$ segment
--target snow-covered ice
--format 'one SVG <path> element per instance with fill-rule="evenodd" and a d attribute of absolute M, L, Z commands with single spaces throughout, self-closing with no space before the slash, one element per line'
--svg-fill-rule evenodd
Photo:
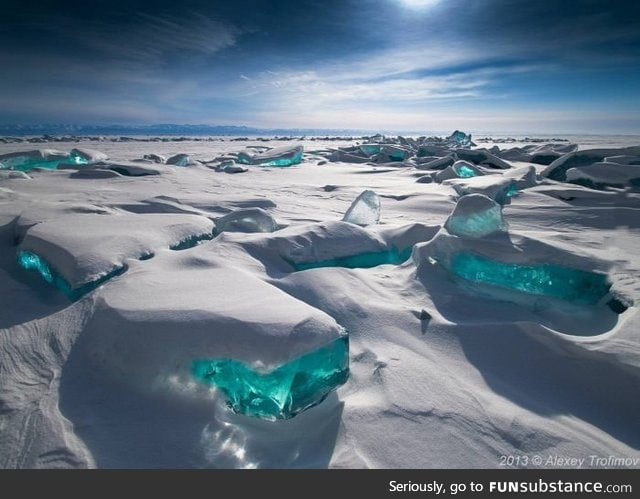
<path fill-rule="evenodd" d="M 640 297 L 638 141 L 602 138 L 560 143 L 480 137 L 457 131 L 445 137 L 391 137 L 211 140 L 205 141 L 94 140 L 58 141 L 34 152 L 31 142 L 0 142 L 0 414 L 0 468 L 313 467 L 360 468 L 498 468 L 501 455 L 639 456 Z"/>

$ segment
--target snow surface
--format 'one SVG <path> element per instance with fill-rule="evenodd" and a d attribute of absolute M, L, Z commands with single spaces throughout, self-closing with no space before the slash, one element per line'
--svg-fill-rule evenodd
<path fill-rule="evenodd" d="M 215 168 L 248 147 L 265 147 L 264 140 L 189 142 L 110 141 L 55 142 L 55 149 L 67 153 L 76 147 L 90 153 L 97 163 L 21 173 L 2 170 L 0 182 L 0 468 L 111 467 L 182 467 L 498 468 L 501 455 L 639 457 L 640 316 L 636 305 L 640 299 L 640 193 L 628 175 L 616 175 L 616 188 L 595 189 L 547 178 L 546 174 L 594 143 L 594 139 L 561 144 L 478 142 L 480 155 L 433 145 L 426 156 L 411 156 L 418 148 L 417 139 L 387 140 L 377 137 L 368 142 L 385 146 L 364 161 L 360 140 L 301 140 L 303 163 L 285 168 L 248 165 L 242 175 L 226 175 Z M 232 413 L 214 387 L 196 382 L 188 368 L 194 358 L 227 356 L 257 365 L 278 364 L 331 342 L 346 331 L 350 337 L 350 379 L 322 403 L 289 420 L 270 422 Z M 592 307 L 461 280 L 448 271 L 447 260 L 455 251 L 467 251 L 515 264 L 551 264 L 609 275 L 612 295 Z M 514 183 L 518 190 L 502 208 L 506 229 L 471 238 L 449 233 L 444 225 L 460 198 L 473 192 L 499 198 Z M 20 248 L 37 252 L 70 281 L 82 284 L 123 264 L 125 271 L 75 302 L 15 262 Z M 600 139 L 593 164 L 572 164 L 585 175 L 606 175 L 605 166 L 637 168 L 637 143 Z M 296 272 L 294 266 L 413 247 L 412 257 L 402 264 L 362 268 L 320 267 Z M 255 213 L 278 223 L 273 232 L 216 232 L 216 237 L 180 251 L 170 248 L 187 238 L 215 231 L 216 223 Z M 340 221 L 362 190 L 375 191 L 381 203 L 380 223 L 364 227 Z M 437 173 L 462 158 L 486 175 L 418 184 L 416 178 Z M 165 164 L 152 158 L 188 154 L 188 169 Z M 0 155 L 34 149 L 31 143 L 0 143 Z M 267 147 L 293 148 L 291 140 L 268 140 Z M 621 305 L 616 312 L 604 302 L 613 296 Z M 536 163 L 535 154 L 557 156 Z"/>

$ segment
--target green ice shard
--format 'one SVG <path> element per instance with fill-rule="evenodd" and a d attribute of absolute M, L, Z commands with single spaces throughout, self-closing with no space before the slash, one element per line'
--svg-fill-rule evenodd
<path fill-rule="evenodd" d="M 226 358 L 196 360 L 192 366 L 192 374 L 200 381 L 217 387 L 225 396 L 228 406 L 238 413 L 267 420 L 288 419 L 321 402 L 332 391 L 346 382 L 349 374 L 349 352 L 348 337 L 345 335 L 322 347 L 265 372 L 254 369 L 243 362 Z"/>
<path fill-rule="evenodd" d="M 547 264 L 533 265 L 525 265 L 496 261 L 476 254 L 465 252 L 460 252 L 451 257 L 451 271 L 458 276 L 474 282 L 483 283 L 516 290 L 531 294 L 552 297 L 583 305 L 595 305 L 608 294 L 611 286 L 606 275 L 592 272 Z"/>
<path fill-rule="evenodd" d="M 463 165 L 454 166 L 454 168 L 457 174 L 460 178 L 468 178 L 475 177 L 477 174 L 475 170 L 463 164 Z"/>

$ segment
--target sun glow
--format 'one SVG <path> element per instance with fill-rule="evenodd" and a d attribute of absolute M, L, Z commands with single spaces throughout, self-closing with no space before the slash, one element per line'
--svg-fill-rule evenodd
<path fill-rule="evenodd" d="M 424 9 L 436 5 L 440 0 L 398 0 L 401 5 L 407 8 L 412 9 Z"/>

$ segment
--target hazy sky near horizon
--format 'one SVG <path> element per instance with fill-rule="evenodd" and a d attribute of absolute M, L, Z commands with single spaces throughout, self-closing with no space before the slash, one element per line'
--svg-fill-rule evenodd
<path fill-rule="evenodd" d="M 270 127 L 303 127 L 411 131 L 460 129 L 482 131 L 640 133 L 640 2 L 612 0 L 484 0 L 239 0 L 229 1 L 57 0 L 3 0 L 0 10 L 0 123 L 17 123 L 197 123 Z"/>

